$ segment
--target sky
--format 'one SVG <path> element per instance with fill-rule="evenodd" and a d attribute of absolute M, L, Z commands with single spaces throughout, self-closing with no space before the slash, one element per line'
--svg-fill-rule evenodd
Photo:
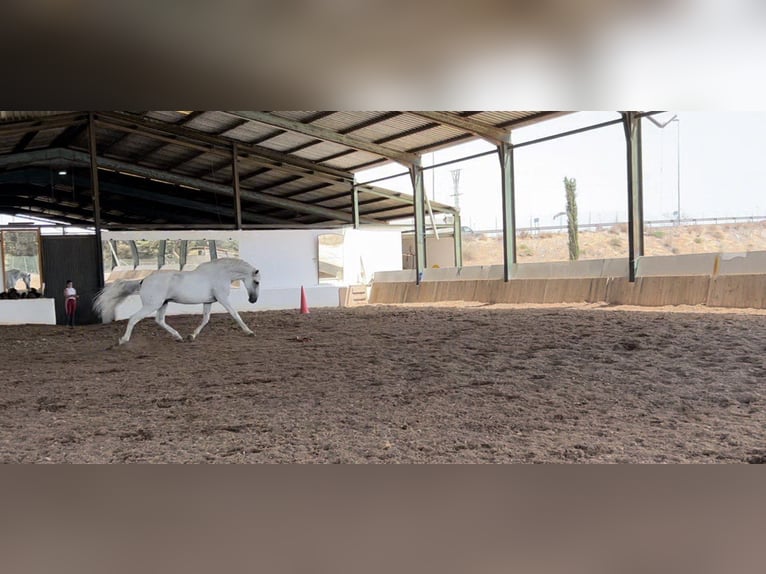
<path fill-rule="evenodd" d="M 766 131 L 766 112 L 736 111 L 669 111 L 653 116 L 662 125 L 676 115 L 677 119 L 660 128 L 648 120 L 643 120 L 644 216 L 646 221 L 675 218 L 680 196 L 682 218 L 766 216 L 766 144 L 762 136 Z M 532 227 L 537 217 L 539 226 L 559 225 L 563 218 L 553 219 L 565 209 L 564 177 L 574 178 L 577 183 L 579 223 L 608 223 L 627 220 L 626 156 L 624 132 L 621 123 L 613 126 L 519 148 L 514 153 L 517 228 Z M 459 169 L 459 203 L 463 224 L 478 230 L 501 228 L 500 170 L 497 155 L 491 155 L 425 172 L 424 181 L 429 198 L 455 206 L 452 170 Z M 516 130 L 512 134 L 512 143 L 520 143 L 553 134 L 618 118 L 617 112 L 579 112 Z M 476 141 L 423 156 L 425 166 L 494 149 L 488 142 Z M 404 171 L 403 166 L 391 165 L 359 173 L 356 179 L 361 182 Z M 411 194 L 411 184 L 407 176 L 374 184 Z"/>

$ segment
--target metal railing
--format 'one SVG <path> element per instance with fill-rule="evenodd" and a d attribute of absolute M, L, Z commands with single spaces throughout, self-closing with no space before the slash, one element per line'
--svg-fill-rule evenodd
<path fill-rule="evenodd" d="M 679 220 L 681 226 L 688 226 L 710 224 L 717 224 L 752 223 L 766 221 L 766 215 L 761 216 L 714 217 L 702 218 L 687 218 Z M 516 227 L 516 234 L 522 234 L 556 233 L 568 231 L 566 222 L 558 225 L 530 227 Z M 596 230 L 609 229 L 616 226 L 628 226 L 628 221 L 616 221 L 596 223 L 578 224 L 578 230 Z M 644 228 L 678 227 L 679 223 L 678 219 L 659 219 L 644 221 Z M 502 229 L 474 229 L 467 232 L 464 225 L 463 235 L 481 234 L 486 235 L 502 235 Z M 443 230 L 449 235 L 453 228 L 452 224 L 436 224 L 441 234 Z M 413 228 L 402 226 L 402 233 L 407 234 L 415 233 Z M 432 229 L 429 225 L 427 232 L 433 234 Z"/>
<path fill-rule="evenodd" d="M 720 217 L 696 218 L 686 218 L 680 220 L 680 226 L 688 226 L 710 224 L 753 223 L 762 221 L 766 221 L 766 215 L 760 216 Z M 533 234 L 544 232 L 563 232 L 567 230 L 566 222 L 559 225 L 531 227 L 517 227 L 516 231 L 518 235 L 522 233 Z M 615 226 L 628 226 L 628 221 L 617 221 L 613 222 L 578 224 L 578 230 L 595 230 L 608 229 Z M 671 227 L 677 227 L 679 224 L 679 220 L 675 219 L 644 220 L 644 228 Z M 496 234 L 502 234 L 502 229 L 480 229 L 473 232 L 489 235 Z"/>

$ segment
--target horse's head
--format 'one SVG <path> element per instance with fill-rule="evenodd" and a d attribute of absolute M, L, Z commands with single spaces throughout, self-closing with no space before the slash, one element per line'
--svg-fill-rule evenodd
<path fill-rule="evenodd" d="M 26 286 L 27 290 L 29 290 L 31 285 L 31 274 L 26 272 L 24 272 L 21 277 Z"/>
<path fill-rule="evenodd" d="M 250 274 L 245 277 L 244 283 L 247 289 L 250 303 L 254 303 L 257 301 L 259 294 L 259 289 L 260 277 L 259 270 L 255 269 Z"/>

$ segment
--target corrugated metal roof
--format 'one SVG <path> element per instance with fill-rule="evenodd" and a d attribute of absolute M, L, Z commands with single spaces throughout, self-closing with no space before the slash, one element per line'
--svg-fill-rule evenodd
<path fill-rule="evenodd" d="M 454 140 L 462 135 L 466 139 L 476 139 L 471 134 L 467 134 L 465 131 L 447 126 L 437 124 L 433 127 L 387 142 L 386 146 L 405 151 L 413 151 L 422 152 L 425 150 L 431 151 L 433 149 L 443 146 L 445 142 Z"/>
<path fill-rule="evenodd" d="M 174 111 L 149 111 L 145 113 L 146 117 L 163 121 L 170 123 L 175 123 L 183 120 L 192 112 Z"/>
<path fill-rule="evenodd" d="M 245 223 L 334 224 L 351 221 L 353 173 L 371 165 L 380 165 L 399 159 L 398 154 L 424 154 L 454 142 L 477 138 L 460 125 L 466 120 L 493 127 L 512 127 L 526 121 L 539 121 L 558 113 L 513 111 L 442 112 L 447 121 L 436 121 L 408 111 L 276 111 L 254 114 L 219 111 L 150 111 L 142 112 L 95 112 L 98 155 L 110 172 L 101 191 L 104 227 L 173 222 L 196 222 L 200 225 L 233 225 L 233 221 L 221 223 L 221 205 L 233 214 L 232 144 L 239 141 L 238 167 Z M 65 160 L 89 178 L 87 114 L 62 112 L 0 112 L 0 172 L 24 169 L 25 162 L 52 166 Z M 64 190 L 64 182 L 53 183 L 54 190 L 31 184 L 25 188 L 25 197 L 36 197 L 34 209 L 67 221 L 87 220 L 93 208 L 87 188 L 57 198 L 56 189 Z M 383 222 L 412 215 L 411 197 L 381 190 L 387 197 L 361 192 L 359 212 L 364 219 Z M 20 202 L 11 201 L 0 210 L 17 209 Z M 433 204 L 435 211 L 452 209 L 447 205 Z M 0 193 L 17 193 L 9 188 L 0 185 Z M 124 194 L 133 188 L 135 199 Z M 209 214 L 202 206 L 210 204 Z"/>
<path fill-rule="evenodd" d="M 356 128 L 359 126 L 383 116 L 384 112 L 336 112 L 331 115 L 313 122 L 314 125 L 342 133 L 351 134 L 358 137 L 361 128 Z"/>
<path fill-rule="evenodd" d="M 69 112 L 57 111 L 4 111 L 0 110 L 0 122 L 24 120 L 45 118 L 57 115 L 68 113 Z"/>
<path fill-rule="evenodd" d="M 315 138 L 289 132 L 283 132 L 268 139 L 268 140 L 260 142 L 260 145 L 266 148 L 278 151 L 286 151 L 299 146 L 302 146 L 310 142 L 315 141 Z"/>
<path fill-rule="evenodd" d="M 322 163 L 331 167 L 344 170 L 354 171 L 354 168 L 361 166 L 366 166 L 380 160 L 380 157 L 372 153 L 361 151 L 355 151 Z"/>
<path fill-rule="evenodd" d="M 328 157 L 333 156 L 345 151 L 349 151 L 348 147 L 343 145 L 331 142 L 319 142 L 296 152 L 295 155 L 302 158 L 314 161 L 320 161 Z"/>
<path fill-rule="evenodd" d="M 414 115 L 404 113 L 391 118 L 389 118 L 354 132 L 355 136 L 366 140 L 383 143 L 386 143 L 391 140 L 416 130 L 421 129 L 431 123 L 430 121 Z"/>

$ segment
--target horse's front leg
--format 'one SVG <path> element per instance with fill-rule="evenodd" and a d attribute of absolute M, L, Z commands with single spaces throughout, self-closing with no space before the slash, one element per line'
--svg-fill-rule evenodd
<path fill-rule="evenodd" d="M 201 323 L 190 336 L 190 340 L 194 340 L 209 321 L 212 303 L 203 303 L 203 318 Z"/>
<path fill-rule="evenodd" d="M 249 335 L 254 335 L 254 333 L 244 322 L 239 315 L 237 311 L 225 297 L 220 297 L 222 298 L 217 298 L 218 302 L 225 308 L 234 319 L 241 328 Z"/>

